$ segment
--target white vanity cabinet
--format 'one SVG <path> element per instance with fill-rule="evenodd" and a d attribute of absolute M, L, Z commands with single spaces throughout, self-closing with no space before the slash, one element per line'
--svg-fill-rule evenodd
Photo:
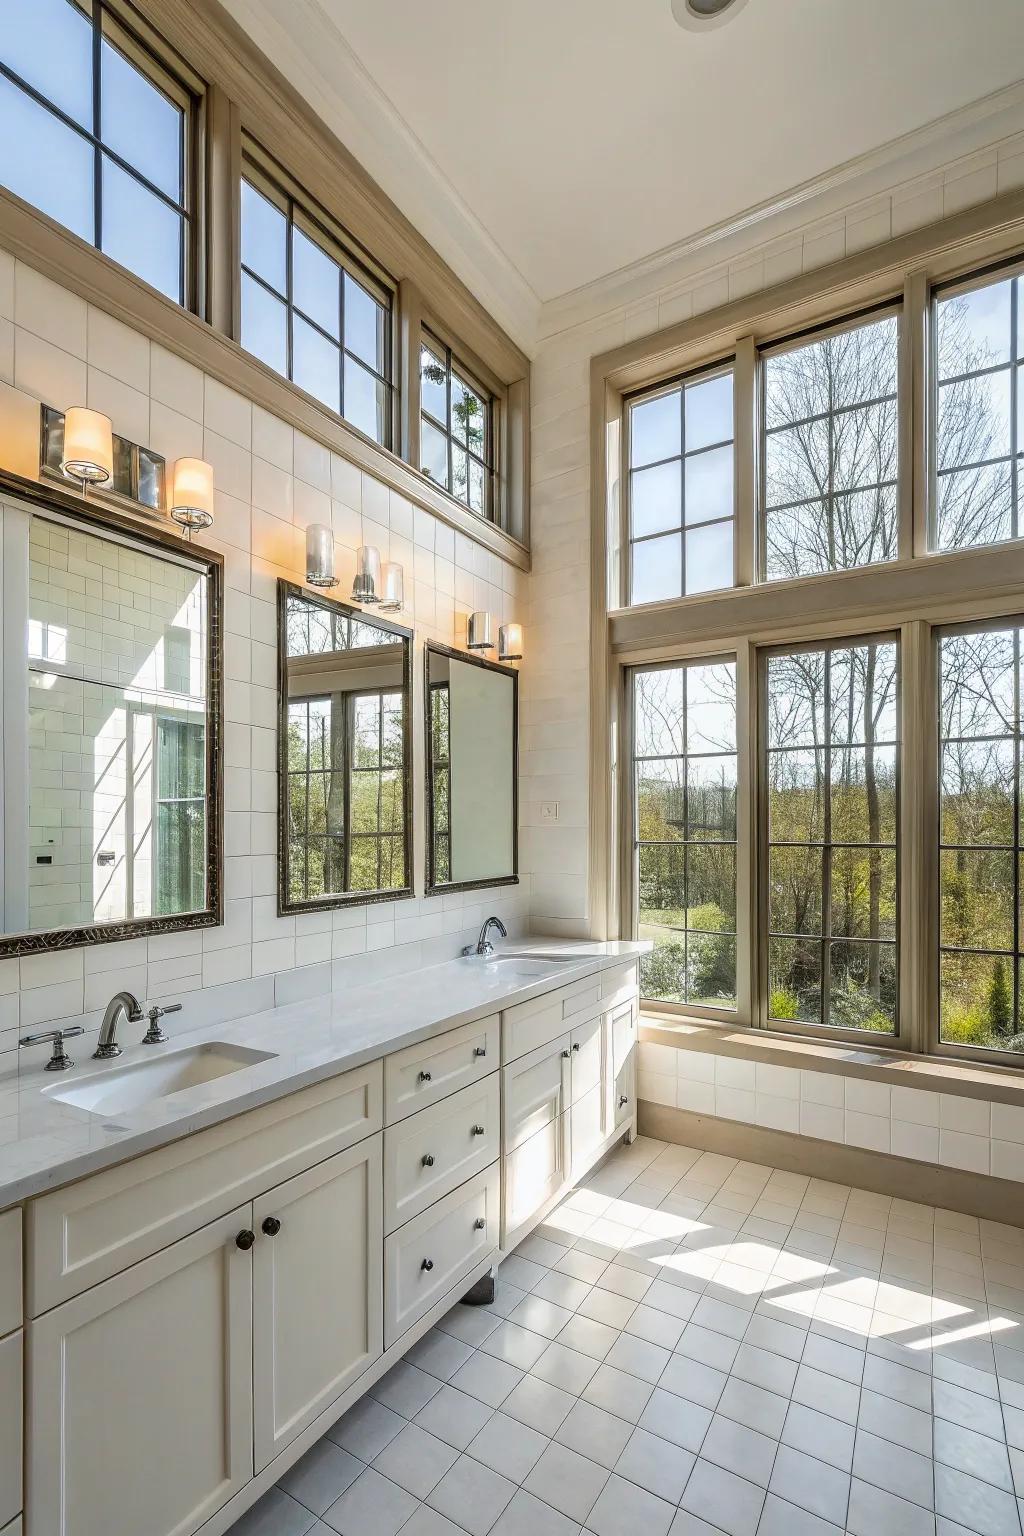
<path fill-rule="evenodd" d="M 22 1506 L 23 1374 L 21 1210 L 13 1209 L 0 1215 L 0 1536 L 7 1536 L 8 1523 L 17 1522 Z"/>

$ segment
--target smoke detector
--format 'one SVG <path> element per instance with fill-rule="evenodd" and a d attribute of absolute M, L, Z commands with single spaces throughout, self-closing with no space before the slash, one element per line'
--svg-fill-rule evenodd
<path fill-rule="evenodd" d="M 708 31 L 723 25 L 734 17 L 746 4 L 748 0 L 671 0 L 672 13 L 677 23 L 685 29 L 693 31 Z"/>

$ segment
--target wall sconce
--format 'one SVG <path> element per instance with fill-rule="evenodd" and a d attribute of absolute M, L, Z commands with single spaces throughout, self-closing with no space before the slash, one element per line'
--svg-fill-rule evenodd
<path fill-rule="evenodd" d="M 513 622 L 499 626 L 499 635 L 498 660 L 504 662 L 508 662 L 521 660 L 523 655 L 523 632 L 521 624 Z"/>
<path fill-rule="evenodd" d="M 359 546 L 356 558 L 356 571 L 351 595 L 353 601 L 369 605 L 378 603 L 381 586 L 381 563 L 379 550 L 373 546 Z"/>
<path fill-rule="evenodd" d="M 471 614 L 469 621 L 467 643 L 469 649 L 476 650 L 488 650 L 494 648 L 492 625 L 492 619 L 489 612 L 478 611 Z"/>
<path fill-rule="evenodd" d="M 379 609 L 383 612 L 397 612 L 402 610 L 404 597 L 404 574 L 402 565 L 394 562 L 385 562 L 382 568 L 382 594 L 379 601 Z"/>
<path fill-rule="evenodd" d="M 209 528 L 214 522 L 213 502 L 214 488 L 212 465 L 194 458 L 180 458 L 174 464 L 170 517 L 182 528 L 184 537 L 190 540 L 195 530 Z"/>
<path fill-rule="evenodd" d="M 90 484 L 98 485 L 109 481 L 113 475 L 113 444 L 112 423 L 108 417 L 98 412 L 82 407 L 70 407 L 65 414 L 63 454 L 61 461 L 61 470 L 67 477 L 79 482 L 84 496 Z"/>
<path fill-rule="evenodd" d="M 314 523 L 307 526 L 306 535 L 306 581 L 311 586 L 328 589 L 337 586 L 339 582 L 335 574 L 335 553 L 333 532 L 329 526 Z"/>

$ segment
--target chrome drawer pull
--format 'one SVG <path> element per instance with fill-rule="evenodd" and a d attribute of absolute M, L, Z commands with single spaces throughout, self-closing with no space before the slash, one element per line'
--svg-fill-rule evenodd
<path fill-rule="evenodd" d="M 474 1057 L 479 1058 L 485 1058 L 487 1053 L 485 1047 L 479 1046 L 474 1048 Z"/>
<path fill-rule="evenodd" d="M 429 1154 L 425 1154 L 421 1160 L 421 1165 L 426 1168 L 433 1167 L 435 1160 L 433 1155 Z"/>
<path fill-rule="evenodd" d="M 619 1099 L 619 1108 L 623 1107 L 628 1104 L 629 1100 L 627 1095 L 621 1095 Z"/>
<path fill-rule="evenodd" d="M 426 1272 L 430 1272 L 434 1267 L 433 1261 L 429 1259 L 424 1259 L 421 1263 L 421 1271 Z"/>
<path fill-rule="evenodd" d="M 564 1059 L 570 1059 L 570 1050 L 567 1048 L 562 1050 L 561 1055 Z"/>
<path fill-rule="evenodd" d="M 418 1075 L 418 1081 L 424 1083 L 428 1083 L 432 1080 L 430 1071 L 421 1070 Z"/>
<path fill-rule="evenodd" d="M 486 1227 L 486 1222 L 484 1218 L 478 1217 L 474 1222 L 473 1226 L 474 1230 L 482 1230 Z"/>
<path fill-rule="evenodd" d="M 476 1124 L 471 1129 L 471 1134 L 473 1137 L 485 1135 L 485 1129 L 482 1125 Z"/>

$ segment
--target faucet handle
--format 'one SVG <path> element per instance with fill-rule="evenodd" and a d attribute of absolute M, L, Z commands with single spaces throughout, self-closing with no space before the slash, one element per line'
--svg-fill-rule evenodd
<path fill-rule="evenodd" d="M 178 1012 L 182 1010 L 181 1002 L 165 1005 L 153 1005 L 147 1011 L 146 1015 L 149 1020 L 149 1027 L 142 1040 L 143 1044 L 163 1043 L 170 1037 L 160 1028 L 159 1021 L 164 1015 Z"/>
<path fill-rule="evenodd" d="M 85 1031 L 84 1026 L 76 1025 L 25 1035 L 19 1039 L 19 1047 L 26 1047 L 51 1040 L 53 1047 L 52 1054 L 45 1066 L 45 1071 L 59 1071 L 66 1070 L 74 1066 L 74 1061 L 66 1054 L 63 1044 L 65 1038 L 83 1035 Z"/>

